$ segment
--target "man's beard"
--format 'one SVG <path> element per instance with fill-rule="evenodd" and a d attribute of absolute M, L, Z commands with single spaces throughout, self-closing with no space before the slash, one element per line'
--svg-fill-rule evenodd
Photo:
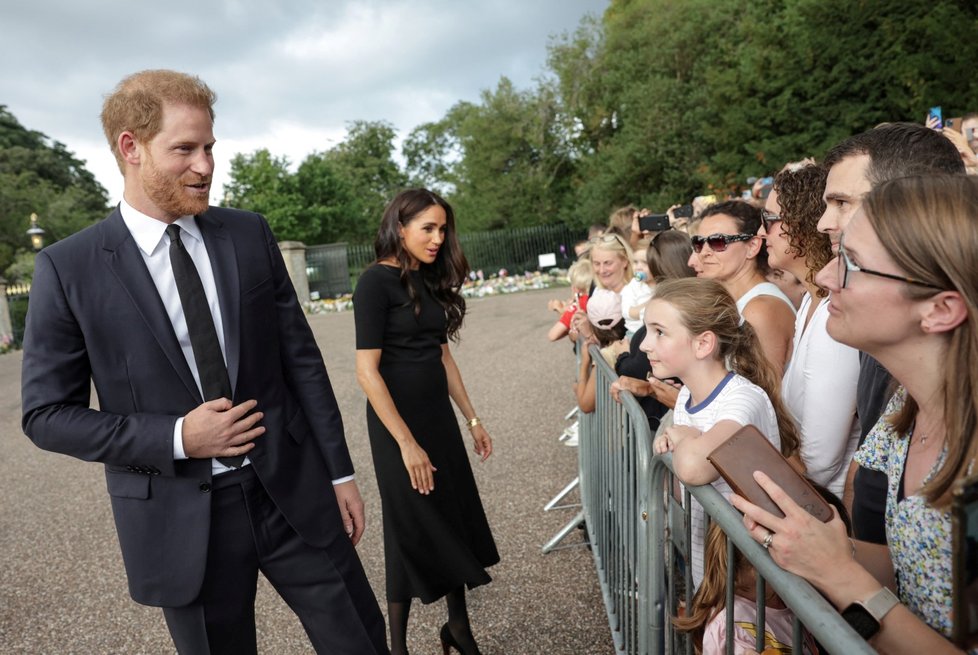
<path fill-rule="evenodd" d="M 142 168 L 143 173 L 142 180 L 145 192 L 152 202 L 161 210 L 174 217 L 201 214 L 209 208 L 209 197 L 195 198 L 187 195 L 184 189 L 185 184 L 196 184 L 210 181 L 210 177 L 188 174 L 196 179 L 186 180 L 171 177 L 156 167 L 152 159 L 148 159 Z"/>

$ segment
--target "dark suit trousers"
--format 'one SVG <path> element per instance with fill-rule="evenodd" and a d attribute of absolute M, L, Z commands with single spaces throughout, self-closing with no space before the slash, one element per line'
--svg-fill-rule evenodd
<path fill-rule="evenodd" d="M 340 530 L 334 542 L 324 549 L 315 548 L 305 543 L 291 527 L 261 485 L 252 467 L 248 467 L 215 477 L 212 487 L 212 513 L 205 579 L 198 599 L 189 606 L 163 609 L 167 624 L 180 655 L 248 654 L 257 652 L 254 607 L 259 569 L 299 618 L 317 653 L 361 655 L 371 653 L 388 653 L 384 621 L 349 538 Z"/>

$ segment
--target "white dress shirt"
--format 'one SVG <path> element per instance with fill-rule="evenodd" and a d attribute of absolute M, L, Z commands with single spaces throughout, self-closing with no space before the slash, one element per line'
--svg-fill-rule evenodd
<path fill-rule="evenodd" d="M 169 258 L 169 238 L 165 233 L 168 224 L 144 214 L 135 209 L 123 199 L 120 204 L 120 212 L 137 245 L 162 301 L 181 348 L 198 388 L 203 396 L 199 375 L 181 302 Z M 194 263 L 202 284 L 225 362 L 227 358 L 224 338 L 223 323 L 213 271 L 200 231 L 193 216 L 184 216 L 174 221 L 181 229 L 181 240 Z M 183 416 L 176 421 L 173 436 L 173 459 L 188 459 L 183 447 L 182 432 Z M 232 470 L 214 458 L 212 462 L 212 474 L 216 475 Z M 246 458 L 241 466 L 250 465 L 250 460 Z"/>
<path fill-rule="evenodd" d="M 155 285 L 198 388 L 203 396 L 199 375 L 181 302 L 169 258 L 169 238 L 165 233 L 168 224 L 144 214 L 135 209 L 123 199 L 120 204 L 121 215 L 136 243 Z M 216 284 L 209 257 L 199 229 L 193 216 L 184 216 L 173 222 L 181 228 L 181 241 L 193 260 L 202 284 L 226 365 L 227 357 L 222 320 Z M 173 455 L 175 460 L 188 459 L 183 447 L 182 432 L 184 417 L 180 417 L 175 424 L 173 435 Z M 212 474 L 216 475 L 233 470 L 214 458 L 212 462 Z M 355 476 L 349 475 L 332 481 L 333 486 L 353 480 Z M 241 466 L 251 465 L 250 459 L 246 457 Z"/>

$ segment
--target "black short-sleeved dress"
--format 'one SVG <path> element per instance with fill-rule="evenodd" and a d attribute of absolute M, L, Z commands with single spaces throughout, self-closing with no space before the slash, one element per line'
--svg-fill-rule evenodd
<path fill-rule="evenodd" d="M 387 600 L 400 603 L 416 597 L 428 604 L 465 583 L 470 588 L 490 582 L 486 568 L 500 559 L 480 500 L 457 419 L 452 408 L 442 356 L 442 345 L 447 342 L 445 311 L 424 287 L 418 270 L 410 273 L 422 298 L 420 316 L 415 317 L 414 308 L 400 280 L 400 268 L 375 263 L 361 274 L 354 295 L 357 349 L 382 349 L 379 369 L 399 413 L 435 467 L 433 492 L 425 496 L 413 490 L 397 444 L 367 402 L 367 426 L 382 504 L 386 568 Z"/>

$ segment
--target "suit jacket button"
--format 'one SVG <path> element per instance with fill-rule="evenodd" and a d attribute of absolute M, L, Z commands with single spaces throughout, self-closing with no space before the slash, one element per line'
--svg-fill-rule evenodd
<path fill-rule="evenodd" d="M 211 491 L 211 487 L 210 483 L 202 482 L 199 486 L 200 491 L 204 493 L 208 493 Z"/>
<path fill-rule="evenodd" d="M 131 465 L 127 465 L 125 468 L 126 471 L 132 472 L 134 471 L 134 467 Z"/>

